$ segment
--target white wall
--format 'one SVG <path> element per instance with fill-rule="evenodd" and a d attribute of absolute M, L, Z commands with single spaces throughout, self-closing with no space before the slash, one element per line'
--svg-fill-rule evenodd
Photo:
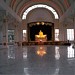
<path fill-rule="evenodd" d="M 54 24 L 54 15 L 48 10 L 44 8 L 37 8 L 29 12 L 26 18 L 26 20 L 23 20 L 22 23 L 22 30 L 25 30 L 23 29 L 27 30 L 27 23 L 40 21 L 53 22 Z M 26 40 L 28 41 L 27 38 Z"/>
<path fill-rule="evenodd" d="M 72 4 L 70 8 L 61 16 L 59 20 L 60 22 L 59 26 L 60 32 L 60 36 L 59 36 L 61 41 L 67 41 L 67 29 L 75 29 L 75 1 L 74 4 Z M 75 31 L 74 30 L 74 32 L 75 32 Z M 74 37 L 75 39 L 75 36 Z"/>
<path fill-rule="evenodd" d="M 29 12 L 26 19 L 28 24 L 30 22 L 45 21 L 50 22 L 54 22 L 54 15 L 48 10 L 44 8 L 37 8 Z"/>

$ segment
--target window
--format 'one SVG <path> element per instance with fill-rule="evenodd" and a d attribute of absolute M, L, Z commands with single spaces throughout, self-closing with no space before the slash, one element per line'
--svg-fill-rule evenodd
<path fill-rule="evenodd" d="M 8 42 L 14 42 L 14 30 L 8 30 Z"/>
<path fill-rule="evenodd" d="M 26 41 L 26 30 L 23 30 L 23 41 Z"/>
<path fill-rule="evenodd" d="M 55 41 L 59 41 L 59 29 L 55 29 Z"/>
<path fill-rule="evenodd" d="M 67 29 L 67 40 L 73 41 L 74 39 L 74 29 Z"/>

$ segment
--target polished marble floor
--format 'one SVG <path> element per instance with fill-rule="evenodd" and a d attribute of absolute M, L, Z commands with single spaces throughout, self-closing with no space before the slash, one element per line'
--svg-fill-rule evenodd
<path fill-rule="evenodd" d="M 73 46 L 64 46 L 44 45 L 32 46 L 28 46 L 20 47 L 12 45 L 9 45 L 9 46 L 2 48 L 0 48 L 0 75 L 75 75 L 75 52 L 74 48 L 71 47 Z"/>

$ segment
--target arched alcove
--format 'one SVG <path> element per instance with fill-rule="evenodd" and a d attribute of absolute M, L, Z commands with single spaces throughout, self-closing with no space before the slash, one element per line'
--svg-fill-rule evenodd
<path fill-rule="evenodd" d="M 33 22 L 41 21 L 54 22 L 54 15 L 48 10 L 44 8 L 37 8 L 29 12 L 26 19 L 28 23 Z"/>
<path fill-rule="evenodd" d="M 47 41 L 45 42 L 50 41 L 54 41 L 54 23 L 50 22 L 45 22 L 39 21 L 41 22 L 34 22 L 28 23 L 27 27 L 28 31 L 28 42 L 34 41 L 35 43 L 35 35 L 38 35 L 40 30 L 44 33 L 43 34 L 47 35 Z"/>

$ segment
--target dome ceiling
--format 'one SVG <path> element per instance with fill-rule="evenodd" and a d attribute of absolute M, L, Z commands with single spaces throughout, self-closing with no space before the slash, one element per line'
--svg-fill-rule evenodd
<path fill-rule="evenodd" d="M 29 7 L 33 5 L 40 4 L 44 4 L 54 8 L 57 12 L 59 15 L 60 17 L 71 5 L 71 3 L 72 5 L 75 0 L 4 0 L 7 4 L 8 5 L 13 9 L 11 10 L 13 10 L 20 16 L 22 16 L 23 12 Z"/>

